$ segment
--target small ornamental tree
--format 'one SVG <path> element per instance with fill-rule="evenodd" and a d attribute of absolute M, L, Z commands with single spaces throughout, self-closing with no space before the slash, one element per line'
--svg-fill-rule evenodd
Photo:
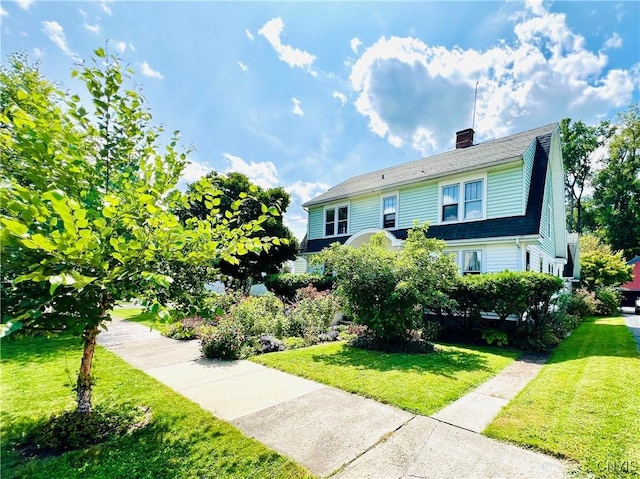
<path fill-rule="evenodd" d="M 443 241 L 425 238 L 426 226 L 416 226 L 409 233 L 403 250 L 390 250 L 384 234 L 375 234 L 368 243 L 356 248 L 335 243 L 314 257 L 314 262 L 325 264 L 326 270 L 336 274 L 336 293 L 345 299 L 347 309 L 357 323 L 365 325 L 382 341 L 391 341 L 406 338 L 411 330 L 421 327 L 424 307 L 439 307 L 447 298 L 442 292 L 453 285 L 458 270 L 452 259 L 443 253 L 444 245 Z"/>
<path fill-rule="evenodd" d="M 118 301 L 138 297 L 146 298 L 150 309 L 162 316 L 166 315 L 156 293 L 168 287 L 172 280 L 165 269 L 168 261 L 196 264 L 223 260 L 233 264 L 241 255 L 266 249 L 273 240 L 255 236 L 267 214 L 237 227 L 235 221 L 244 200 L 236 200 L 226 215 L 218 214 L 219 192 L 205 179 L 195 183 L 190 193 L 193 199 L 203 202 L 209 210 L 206 220 L 190 219 L 183 223 L 171 212 L 189 203 L 189 198 L 175 189 L 186 162 L 187 151 L 177 152 L 177 132 L 161 152 L 162 129 L 150 125 L 151 118 L 139 93 L 124 88 L 123 83 L 129 74 L 115 57 L 107 57 L 103 49 L 98 49 L 92 65 L 72 73 L 86 85 L 93 107 L 90 112 L 80 98 L 58 90 L 21 56 L 15 54 L 0 72 L 0 144 L 2 157 L 9 159 L 2 172 L 0 219 L 2 226 L 2 302 L 5 331 L 19 329 L 68 331 L 83 338 L 83 353 L 75 389 L 78 412 L 91 413 L 92 366 L 96 337 L 110 319 L 110 311 Z"/>
<path fill-rule="evenodd" d="M 614 252 L 610 246 L 602 242 L 599 238 L 594 235 L 584 235 L 580 237 L 580 257 L 581 281 L 588 291 L 595 291 L 601 287 L 618 286 L 627 281 L 631 280 L 632 267 L 626 264 L 622 251 Z"/>

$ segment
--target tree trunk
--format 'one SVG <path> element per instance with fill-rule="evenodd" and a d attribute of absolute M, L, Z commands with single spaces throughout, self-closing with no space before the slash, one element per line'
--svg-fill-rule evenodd
<path fill-rule="evenodd" d="M 84 343 L 82 360 L 76 386 L 77 400 L 77 411 L 84 414 L 89 414 L 92 410 L 92 406 L 91 395 L 93 383 L 93 379 L 91 374 L 93 357 L 95 348 L 97 335 L 100 333 L 99 324 L 91 328 L 86 328 L 83 334 Z"/>

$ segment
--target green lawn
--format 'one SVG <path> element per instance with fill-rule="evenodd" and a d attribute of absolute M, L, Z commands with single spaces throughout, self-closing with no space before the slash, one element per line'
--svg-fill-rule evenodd
<path fill-rule="evenodd" d="M 2 407 L 0 413 L 2 438 L 0 444 L 2 458 L 0 471 L 2 479 L 17 478 L 176 478 L 287 478 L 311 477 L 307 470 L 244 435 L 231 425 L 215 418 L 203 409 L 123 361 L 103 348 L 97 347 L 94 367 L 97 380 L 94 395 L 95 403 L 119 404 L 123 402 L 150 407 L 153 414 L 151 426 L 127 436 L 113 439 L 106 443 L 55 457 L 25 460 L 14 451 L 12 444 L 35 423 L 49 415 L 74 406 L 74 397 L 70 385 L 74 382 L 81 355 L 81 344 L 78 339 L 67 337 L 2 340 L 2 373 L 0 381 L 2 392 Z"/>
<path fill-rule="evenodd" d="M 430 415 L 468 392 L 511 363 L 520 354 L 513 351 L 506 351 L 488 347 L 454 346 L 437 345 L 437 352 L 424 355 L 374 352 L 353 348 L 341 343 L 328 343 L 306 348 L 267 354 L 250 358 L 255 362 L 383 402 L 419 414 Z"/>
<path fill-rule="evenodd" d="M 130 308 L 117 308 L 112 311 L 112 315 L 121 318 L 147 326 L 151 329 L 155 329 L 161 332 L 167 324 L 158 321 L 156 315 L 150 312 L 144 312 L 144 309 L 139 307 L 132 307 Z"/>
<path fill-rule="evenodd" d="M 485 431 L 488 436 L 534 447 L 546 452 L 576 461 L 584 474 L 605 478 L 636 477 L 640 476 L 640 360 L 632 335 L 621 318 L 588 319 L 581 325 L 554 352 L 548 363 L 537 377 L 508 405 Z"/>

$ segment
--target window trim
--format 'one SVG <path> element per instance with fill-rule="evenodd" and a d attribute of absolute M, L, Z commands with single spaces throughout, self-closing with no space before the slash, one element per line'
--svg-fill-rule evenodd
<path fill-rule="evenodd" d="M 394 191 L 384 194 L 380 194 L 380 228 L 384 230 L 395 230 L 399 228 L 399 191 Z M 395 223 L 393 227 L 384 227 L 384 199 L 395 197 Z"/>
<path fill-rule="evenodd" d="M 350 226 L 349 222 L 350 218 L 350 203 L 342 203 L 329 206 L 325 206 L 323 209 L 323 238 L 329 238 L 348 235 Z M 346 228 L 346 232 L 342 234 L 338 233 L 339 213 L 339 209 L 343 208 L 347 208 Z M 334 221 L 333 234 L 329 235 L 327 233 L 327 211 L 331 210 L 335 211 L 334 212 Z"/>
<path fill-rule="evenodd" d="M 447 180 L 442 180 L 438 182 L 438 220 L 437 224 L 452 224 L 466 222 L 487 220 L 487 195 L 488 189 L 486 172 L 481 174 L 467 175 Z M 467 203 L 465 192 L 465 185 L 477 181 L 482 181 L 481 214 L 480 218 L 464 218 L 465 212 L 465 207 Z M 452 186 L 458 186 L 458 214 L 456 220 L 444 220 L 443 215 L 444 212 L 443 189 Z"/>
<path fill-rule="evenodd" d="M 458 272 L 462 275 L 469 274 L 481 274 L 485 273 L 485 249 L 480 247 L 476 248 L 470 248 L 446 249 L 445 248 L 444 253 L 445 254 L 454 256 L 455 262 L 458 268 Z M 464 263 L 465 253 L 471 253 L 476 252 L 480 254 L 480 271 L 472 271 L 464 272 Z"/>

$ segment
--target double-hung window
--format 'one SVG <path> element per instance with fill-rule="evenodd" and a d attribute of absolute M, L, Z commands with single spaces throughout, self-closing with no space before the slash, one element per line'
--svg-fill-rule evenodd
<path fill-rule="evenodd" d="M 347 234 L 348 224 L 348 206 L 338 206 L 340 207 L 329 208 L 325 210 L 325 236 L 331 236 Z"/>
<path fill-rule="evenodd" d="M 451 185 L 443 187 L 442 192 L 442 221 L 458 221 L 458 200 L 459 184 Z"/>
<path fill-rule="evenodd" d="M 382 228 L 390 228 L 392 229 L 397 227 L 397 196 L 390 196 L 382 198 Z"/>
<path fill-rule="evenodd" d="M 456 183 L 443 186 L 441 190 L 441 222 L 447 222 L 482 219 L 484 212 L 483 206 L 484 186 L 484 179 L 478 179 L 476 180 Z"/>

